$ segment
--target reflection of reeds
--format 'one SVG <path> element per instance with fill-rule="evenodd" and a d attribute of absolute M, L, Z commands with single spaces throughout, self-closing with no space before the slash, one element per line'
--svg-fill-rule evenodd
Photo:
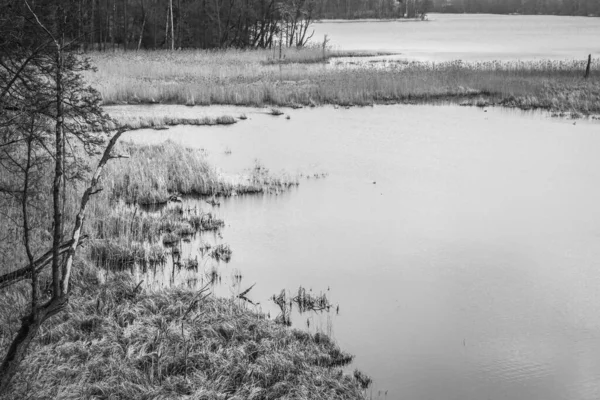
<path fill-rule="evenodd" d="M 557 111 L 576 111 L 584 114 L 600 112 L 600 74 L 594 66 L 588 80 L 582 79 L 586 66 L 583 54 L 581 61 L 496 61 L 469 63 L 458 61 L 437 63 L 411 62 L 400 60 L 342 63 L 330 66 L 299 64 L 303 60 L 319 59 L 321 50 L 306 49 L 285 57 L 286 65 L 264 65 L 271 56 L 270 51 L 256 51 L 242 52 L 235 50 L 212 52 L 193 51 L 176 53 L 158 51 L 126 54 L 96 53 L 91 56 L 99 69 L 97 73 L 87 76 L 92 83 L 97 82 L 105 103 L 137 102 L 148 103 L 156 102 L 186 104 L 192 96 L 196 104 L 221 104 L 286 106 L 319 104 L 366 105 L 377 103 L 402 102 L 467 101 L 484 97 L 492 103 L 521 108 L 542 108 Z M 593 66 L 599 65 L 600 59 L 592 62 Z"/>

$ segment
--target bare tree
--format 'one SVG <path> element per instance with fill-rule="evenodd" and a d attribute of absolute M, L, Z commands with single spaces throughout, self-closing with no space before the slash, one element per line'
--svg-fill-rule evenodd
<path fill-rule="evenodd" d="M 0 102 L 3 111 L 1 119 L 4 128 L 0 137 L 0 166 L 3 177 L 13 177 L 0 183 L 0 193 L 14 197 L 20 209 L 19 224 L 27 265 L 0 277 L 0 287 L 28 278 L 31 282 L 31 298 L 29 312 L 21 319 L 21 327 L 15 336 L 0 366 L 0 393 L 6 392 L 40 327 L 51 317 L 64 310 L 69 301 L 71 272 L 78 246 L 81 242 L 87 204 L 98 188 L 104 166 L 112 158 L 119 157 L 111 153 L 123 130 L 118 130 L 106 141 L 111 121 L 101 110 L 99 93 L 84 84 L 80 72 L 90 68 L 88 62 L 80 59 L 72 52 L 76 42 L 66 42 L 58 24 L 51 28 L 40 19 L 32 7 L 24 0 L 27 14 L 22 15 L 27 28 L 35 27 L 34 36 L 46 38 L 42 46 L 33 46 L 30 55 L 17 52 L 2 55 L 2 86 Z M 32 241 L 36 226 L 32 222 L 32 208 L 40 198 L 39 193 L 44 187 L 51 196 L 52 246 L 44 254 L 37 256 Z M 86 172 L 85 163 L 81 161 L 81 154 L 100 157 L 85 186 L 68 239 L 63 236 L 68 219 L 64 211 L 66 180 L 82 179 Z M 51 265 L 48 291 L 40 291 L 40 272 L 45 265 Z M 54 175 L 48 180 L 46 171 L 51 165 Z M 40 184 L 46 178 L 47 185 Z M 24 66 L 15 69 L 15 65 Z"/>

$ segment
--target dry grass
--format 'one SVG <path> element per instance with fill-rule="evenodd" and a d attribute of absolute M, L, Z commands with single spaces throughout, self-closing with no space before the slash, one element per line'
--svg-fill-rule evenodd
<path fill-rule="evenodd" d="M 318 62 L 320 49 L 295 50 L 286 55 L 284 65 L 275 60 L 279 56 L 272 51 L 242 51 L 238 50 L 216 51 L 145 52 L 121 54 L 90 54 L 99 71 L 89 76 L 89 80 L 98 87 L 106 104 L 137 103 L 163 103 L 207 105 L 222 104 L 257 106 L 286 106 L 328 104 L 351 105 L 367 105 L 377 103 L 454 101 L 471 102 L 483 97 L 490 103 L 526 109 L 541 108 L 556 111 L 574 111 L 584 114 L 600 112 L 600 74 L 596 68 L 588 80 L 582 78 L 585 65 L 583 61 L 499 62 L 472 63 L 454 62 L 436 64 L 404 61 L 362 62 L 325 64 Z M 594 60 L 594 66 L 600 65 L 600 60 Z"/>
<path fill-rule="evenodd" d="M 30 351 L 13 383 L 12 392 L 5 398 L 54 399 L 108 398 L 121 399 L 163 398 L 168 399 L 361 399 L 365 397 L 358 377 L 343 374 L 341 368 L 350 358 L 327 337 L 321 334 L 314 335 L 284 327 L 248 310 L 233 300 L 219 299 L 181 288 L 155 292 L 143 292 L 128 274 L 111 275 L 105 283 L 95 268 L 81 264 L 75 269 L 74 286 L 68 313 L 63 313 L 47 323 Z M 14 303 L 3 292 L 0 296 L 0 302 L 8 306 L 0 308 L 0 318 L 3 322 L 0 339 L 6 339 L 7 332 L 17 326 L 17 321 L 9 319 L 9 311 L 15 311 Z"/>
<path fill-rule="evenodd" d="M 231 125 L 237 123 L 237 121 L 234 117 L 225 115 L 226 116 L 213 117 L 191 118 L 177 118 L 166 116 L 146 116 L 142 117 L 138 116 L 124 116 L 120 119 L 115 120 L 117 127 L 128 129 L 139 129 L 143 128 L 154 129 L 163 129 L 170 126 L 185 125 L 203 126 L 224 125 Z"/>
<path fill-rule="evenodd" d="M 43 326 L 14 380 L 11 390 L 3 399 L 79 399 L 83 398 L 122 399 L 162 398 L 167 399 L 365 399 L 363 384 L 355 375 L 345 375 L 341 369 L 353 359 L 325 335 L 292 330 L 245 308 L 244 300 L 222 299 L 181 287 L 156 292 L 146 291 L 128 273 L 116 272 L 137 264 L 142 266 L 165 262 L 168 250 L 162 244 L 169 234 L 178 240 L 185 235 L 219 228 L 224 223 L 210 214 L 176 205 L 150 212 L 143 211 L 137 204 L 126 204 L 125 199 L 138 200 L 145 183 L 162 195 L 174 191 L 195 193 L 211 187 L 227 187 L 207 164 L 200 153 L 167 142 L 166 146 L 123 146 L 133 156 L 110 168 L 105 188 L 89 207 L 86 230 L 91 243 L 80 253 L 75 266 L 68 312 L 56 316 Z M 28 307 L 29 286 L 23 282 L 0 292 L 0 359 L 4 355 Z M 277 181 L 263 167 L 256 166 L 245 183 L 256 190 Z M 219 245 L 210 255 L 226 261 L 232 254 L 229 246 Z M 190 269 L 198 269 L 198 259 L 184 259 L 181 266 Z M 138 168 L 146 169 L 136 176 L 132 172 Z M 153 165 L 164 167 L 159 173 Z M 42 289 L 47 284 L 42 275 Z"/>
<path fill-rule="evenodd" d="M 123 142 L 121 151 L 129 154 L 130 158 L 112 161 L 105 172 L 107 177 L 105 186 L 108 186 L 111 201 L 122 199 L 129 204 L 165 204 L 171 196 L 180 194 L 201 196 L 210 195 L 228 196 L 234 194 L 277 192 L 298 184 L 297 178 L 289 176 L 275 176 L 258 164 L 244 176 L 227 177 L 218 174 L 214 168 L 208 164 L 203 153 L 199 150 L 186 148 L 171 141 L 158 145 L 140 145 Z"/>

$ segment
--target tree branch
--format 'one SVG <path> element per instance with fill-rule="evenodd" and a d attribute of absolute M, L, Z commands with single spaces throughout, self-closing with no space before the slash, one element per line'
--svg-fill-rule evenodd
<path fill-rule="evenodd" d="M 29 278 L 31 273 L 32 267 L 35 268 L 36 273 L 41 272 L 49 263 L 52 259 L 52 250 L 50 250 L 35 260 L 33 264 L 0 276 L 0 289 L 2 289 L 12 285 L 18 282 Z M 59 251 L 60 256 L 61 255 L 67 252 L 74 240 L 70 240 L 61 244 Z M 78 246 L 83 245 L 88 236 L 82 236 L 79 241 Z"/>

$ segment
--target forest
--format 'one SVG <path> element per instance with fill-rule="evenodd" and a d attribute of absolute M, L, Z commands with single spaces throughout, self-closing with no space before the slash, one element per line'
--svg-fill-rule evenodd
<path fill-rule="evenodd" d="M 505 14 L 549 15 L 600 16 L 600 1 L 596 0 L 435 0 L 432 10 L 433 12 L 450 13 L 482 13 Z"/>
<path fill-rule="evenodd" d="M 594 0 L 70 0 L 66 1 L 53 0 L 42 2 L 32 2 L 47 21 L 56 20 L 53 15 L 67 15 L 68 26 L 62 28 L 71 38 L 78 38 L 83 50 L 101 50 L 177 49 L 194 48 L 206 49 L 225 48 L 270 48 L 274 46 L 303 46 L 309 42 L 312 32 L 311 25 L 314 21 L 324 19 L 375 19 L 410 18 L 424 19 L 430 12 L 455 13 L 538 14 L 563 15 L 600 15 L 600 1 Z"/>

